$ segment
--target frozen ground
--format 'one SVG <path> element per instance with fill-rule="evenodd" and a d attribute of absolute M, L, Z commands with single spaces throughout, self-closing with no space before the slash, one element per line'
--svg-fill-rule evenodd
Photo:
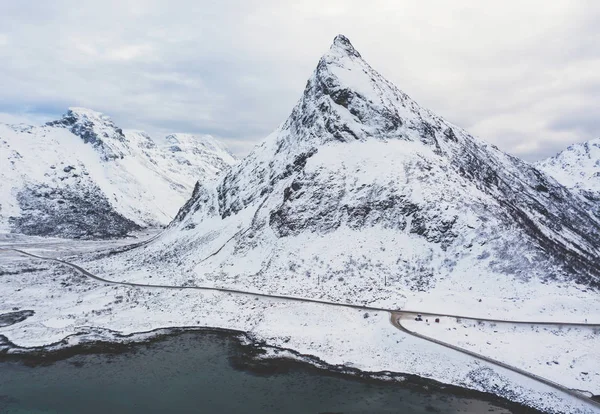
<path fill-rule="evenodd" d="M 428 316 L 417 322 L 412 315 L 406 315 L 402 320 L 402 325 L 411 331 L 469 350 L 522 369 L 575 390 L 581 390 L 593 395 L 600 395 L 600 327 L 577 327 L 557 325 L 539 325 L 483 322 L 470 319 Z M 434 322 L 437 317 L 440 323 Z"/>
<path fill-rule="evenodd" d="M 264 341 L 267 346 L 286 348 L 302 354 L 315 356 L 332 365 L 344 365 L 371 372 L 387 371 L 412 374 L 459 386 L 489 392 L 550 412 L 596 412 L 594 406 L 523 376 L 401 332 L 390 324 L 388 312 L 365 312 L 354 309 L 211 292 L 152 289 L 105 285 L 81 276 L 69 267 L 24 257 L 12 252 L 2 251 L 0 255 L 0 314 L 21 310 L 34 310 L 35 314 L 21 322 L 0 328 L 0 334 L 19 347 L 31 347 L 52 344 L 70 338 L 59 347 L 95 339 L 117 340 L 114 334 L 127 334 L 171 327 L 215 327 L 246 331 L 257 341 Z M 61 243 L 55 240 L 44 243 L 38 240 L 35 249 L 53 257 L 91 250 L 92 245 Z M 533 366 L 539 361 L 528 357 L 536 355 L 535 343 L 540 344 L 539 360 L 551 355 L 545 342 L 552 333 L 541 332 L 541 339 L 528 334 L 529 349 L 517 362 L 526 361 Z M 563 349 L 574 347 L 582 353 L 594 346 L 597 339 L 580 335 L 570 338 Z M 598 376 L 590 375 L 591 383 L 576 382 L 577 387 L 594 392 L 598 384 Z M 567 361 L 561 358 L 558 366 L 569 372 Z M 496 353 L 507 352 L 511 344 L 496 348 Z M 583 360 L 576 365 L 578 370 L 587 363 Z M 472 337 L 486 338 L 483 332 Z"/>
<path fill-rule="evenodd" d="M 0 249 L 6 248 L 25 249 L 29 252 L 48 257 L 59 257 L 63 258 L 74 257 L 78 257 L 86 253 L 96 253 L 138 243 L 147 241 L 159 234 L 162 229 L 153 228 L 131 233 L 128 238 L 105 240 L 79 240 L 75 241 L 67 239 L 51 237 L 30 236 L 16 233 L 0 233 Z"/>

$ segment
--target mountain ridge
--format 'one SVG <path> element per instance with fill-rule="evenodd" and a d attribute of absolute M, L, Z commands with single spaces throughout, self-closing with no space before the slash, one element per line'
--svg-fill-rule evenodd
<path fill-rule="evenodd" d="M 21 232 L 26 234 L 92 238 L 119 237 L 141 228 L 167 225 L 190 194 L 196 181 L 212 179 L 235 162 L 235 158 L 212 137 L 175 134 L 169 135 L 176 141 L 178 136 L 187 143 L 175 149 L 172 145 L 158 145 L 146 132 L 123 130 L 115 125 L 110 117 L 90 109 L 72 107 L 61 118 L 38 127 L 22 125 L 0 125 L 0 142 L 7 157 L 2 172 L 3 183 L 0 188 L 0 226 L 6 231 Z"/>

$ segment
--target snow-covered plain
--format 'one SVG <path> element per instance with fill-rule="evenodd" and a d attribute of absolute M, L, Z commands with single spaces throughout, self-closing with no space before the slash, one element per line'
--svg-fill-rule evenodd
<path fill-rule="evenodd" d="M 600 327 L 579 327 L 555 325 L 518 324 L 489 322 L 458 318 L 427 316 L 418 321 L 411 314 L 402 318 L 402 325 L 411 331 L 478 353 L 563 385 L 568 388 L 585 391 L 591 395 L 600 395 Z M 439 319 L 439 323 L 435 323 L 435 318 Z"/>
<path fill-rule="evenodd" d="M 21 256 L 14 252 L 0 251 L 2 268 L 1 313 L 30 309 L 35 311 L 34 315 L 17 324 L 0 327 L 0 333 L 18 347 L 33 347 L 54 344 L 58 348 L 95 340 L 132 341 L 148 338 L 147 334 L 124 338 L 120 336 L 172 327 L 217 327 L 247 332 L 252 340 L 270 347 L 290 349 L 302 355 L 315 357 L 330 365 L 343 365 L 385 377 L 386 372 L 407 373 L 476 390 L 493 393 L 549 413 L 597 413 L 593 405 L 518 374 L 466 356 L 401 332 L 390 323 L 390 314 L 386 312 L 366 312 L 354 309 L 222 293 L 108 286 L 83 277 L 68 267 Z M 27 349 L 12 348 L 12 352 L 27 352 Z"/>

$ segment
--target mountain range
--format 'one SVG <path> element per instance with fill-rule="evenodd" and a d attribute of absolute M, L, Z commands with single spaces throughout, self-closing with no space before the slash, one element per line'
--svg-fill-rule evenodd
<path fill-rule="evenodd" d="M 0 172 L 0 230 L 26 234 L 75 238 L 100 238 L 124 236 L 132 231 L 148 227 L 165 226 L 171 221 L 178 209 L 189 197 L 196 182 L 212 179 L 235 163 L 235 157 L 220 143 L 210 136 L 196 136 L 185 134 L 169 134 L 162 144 L 158 144 L 145 132 L 121 130 L 108 116 L 85 108 L 70 108 L 62 118 L 40 126 L 0 124 L 0 143 L 2 168 Z"/>

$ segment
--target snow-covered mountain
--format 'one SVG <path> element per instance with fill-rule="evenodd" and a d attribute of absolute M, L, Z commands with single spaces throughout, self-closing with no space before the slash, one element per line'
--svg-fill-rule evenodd
<path fill-rule="evenodd" d="M 85 108 L 71 108 L 62 118 L 40 127 L 0 124 L 1 169 L 0 174 L 0 231 L 9 231 L 35 235 L 46 235 L 66 237 L 109 237 L 120 236 L 142 227 L 166 225 L 170 222 L 179 208 L 189 197 L 196 182 L 212 179 L 235 162 L 234 157 L 212 137 L 181 134 L 168 135 L 165 145 L 157 145 L 146 133 L 137 131 L 124 131 L 116 126 L 108 116 Z"/>
<path fill-rule="evenodd" d="M 581 196 L 585 202 L 590 204 L 593 212 L 600 218 L 600 137 L 583 143 L 573 144 L 555 156 L 536 163 L 536 167 L 550 175 L 560 183 Z"/>
<path fill-rule="evenodd" d="M 198 185 L 167 231 L 148 245 L 101 261 L 95 270 L 131 281 L 150 280 L 172 285 L 190 283 L 364 303 L 393 307 L 415 300 L 450 311 L 476 307 L 514 312 L 515 306 L 549 310 L 553 297 L 558 303 L 567 295 L 589 294 L 600 285 L 600 223 L 583 208 L 577 196 L 526 162 L 505 153 L 425 109 L 370 67 L 344 36 L 339 35 L 322 58 L 288 119 L 240 162 L 217 181 Z"/>

